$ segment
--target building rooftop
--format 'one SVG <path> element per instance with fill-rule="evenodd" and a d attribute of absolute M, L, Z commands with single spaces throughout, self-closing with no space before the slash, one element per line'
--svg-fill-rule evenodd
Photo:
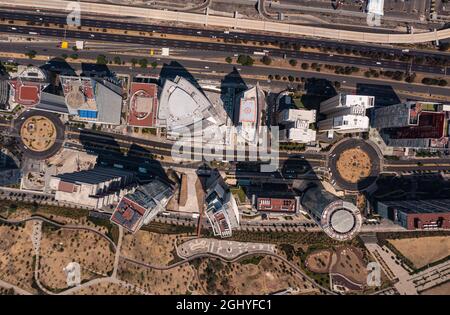
<path fill-rule="evenodd" d="M 418 214 L 441 213 L 450 213 L 450 199 L 434 199 L 430 200 L 412 200 L 390 201 L 379 201 L 384 205 L 395 208 L 405 213 L 410 214 Z"/>
<path fill-rule="evenodd" d="M 9 81 L 11 88 L 11 94 L 13 102 L 25 106 L 29 107 L 33 107 L 40 103 L 41 95 L 42 91 L 48 84 L 38 82 L 26 81 L 19 79 L 16 79 Z"/>
<path fill-rule="evenodd" d="M 121 122 L 122 100 L 122 95 L 117 91 L 117 87 L 113 88 L 111 83 L 103 80 L 99 80 L 88 77 L 64 76 L 60 76 L 60 79 L 66 103 L 70 114 L 75 116 L 82 120 L 101 123 L 119 125 Z"/>
<path fill-rule="evenodd" d="M 257 102 L 256 98 L 242 98 L 240 104 L 239 122 L 244 123 L 242 122 L 251 123 L 256 123 L 257 113 Z"/>
<path fill-rule="evenodd" d="M 130 99 L 128 117 L 128 125 L 132 126 L 143 127 L 152 127 L 156 125 L 156 121 L 158 109 L 158 86 L 155 84 L 143 83 L 139 83 L 133 82 L 131 84 L 130 95 L 131 95 Z"/>
<path fill-rule="evenodd" d="M 207 97 L 190 82 L 186 79 L 182 77 L 176 77 L 174 81 L 166 80 L 162 88 L 159 105 L 158 118 L 161 122 L 161 124 L 166 125 L 169 130 L 174 130 L 189 126 L 210 116 L 208 112 L 212 105 Z"/>
<path fill-rule="evenodd" d="M 128 177 L 134 173 L 116 168 L 96 167 L 95 168 L 78 172 L 61 174 L 54 176 L 57 178 L 66 183 L 95 185 L 114 179 L 118 177 Z"/>
<path fill-rule="evenodd" d="M 384 0 L 368 0 L 367 7 L 367 12 L 370 13 L 382 16 L 384 15 Z"/>
<path fill-rule="evenodd" d="M 296 211 L 296 206 L 297 202 L 295 198 L 257 198 L 257 209 L 258 211 L 267 212 L 278 212 L 295 213 Z"/>
<path fill-rule="evenodd" d="M 35 107 L 35 109 L 40 110 L 58 113 L 63 114 L 67 114 L 69 113 L 67 105 L 66 106 L 65 98 L 61 96 L 45 92 L 42 92 L 41 95 L 40 101 Z"/>
<path fill-rule="evenodd" d="M 129 232 L 136 232 L 142 225 L 147 223 L 161 211 L 163 210 L 174 193 L 172 186 L 155 177 L 150 183 L 140 186 L 132 193 L 125 195 L 120 201 L 112 215 L 111 221 L 126 228 Z"/>

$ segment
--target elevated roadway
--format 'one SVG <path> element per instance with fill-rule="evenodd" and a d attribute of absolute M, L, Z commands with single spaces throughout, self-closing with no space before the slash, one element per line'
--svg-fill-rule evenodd
<path fill-rule="evenodd" d="M 0 24 L 0 32 L 17 34 L 39 36 L 56 37 L 61 39 L 66 38 L 101 41 L 105 42 L 129 44 L 139 44 L 148 46 L 169 47 L 181 49 L 191 49 L 205 51 L 215 51 L 245 54 L 251 55 L 256 51 L 260 51 L 266 49 L 273 57 L 281 57 L 294 58 L 302 60 L 314 61 L 334 64 L 338 64 L 356 66 L 367 68 L 389 69 L 407 72 L 411 71 L 441 75 L 445 75 L 450 72 L 446 66 L 436 66 L 413 64 L 409 62 L 393 61 L 384 60 L 381 62 L 375 59 L 346 56 L 340 56 L 331 54 L 297 51 L 287 49 L 269 48 L 261 48 L 253 46 L 247 46 L 234 44 L 174 39 L 156 37 L 125 35 L 92 31 L 90 32 L 78 30 L 69 30 L 58 28 L 10 25 L 6 24 Z"/>
<path fill-rule="evenodd" d="M 300 37 L 292 37 L 269 34 L 255 33 L 236 31 L 225 32 L 199 26 L 197 28 L 187 27 L 181 27 L 151 23 L 144 23 L 125 21 L 110 18 L 100 17 L 87 17 L 83 15 L 81 21 L 81 25 L 94 28 L 101 28 L 138 31 L 147 32 L 155 32 L 165 34 L 182 35 L 200 38 L 221 38 L 228 41 L 233 42 L 237 40 L 245 41 L 274 42 L 281 42 L 291 44 L 319 47 L 327 47 L 335 50 L 339 48 L 367 52 L 376 52 L 399 56 L 404 54 L 403 50 L 389 45 L 362 44 L 356 43 Z M 67 18 L 65 14 L 60 14 L 53 12 L 39 12 L 24 10 L 0 10 L 0 18 L 15 20 L 20 20 L 41 23 L 49 23 L 66 24 Z M 410 49 L 408 54 L 412 56 L 444 58 L 450 58 L 449 53 L 434 51 Z"/>
<path fill-rule="evenodd" d="M 251 30 L 302 36 L 309 36 L 339 40 L 343 40 L 360 42 L 392 44 L 399 43 L 411 44 L 428 42 L 442 40 L 450 38 L 450 29 L 412 34 L 383 34 L 333 29 L 273 22 L 217 16 L 206 15 L 194 13 L 167 11 L 109 4 L 103 4 L 82 2 L 80 4 L 81 12 L 86 13 L 105 15 L 142 18 L 187 24 L 207 25 L 227 28 L 234 28 L 244 30 Z M 70 2 L 63 0 L 48 0 L 37 3 L 35 0 L 2 0 L 2 5 L 20 8 L 27 8 L 57 10 L 65 10 Z"/>

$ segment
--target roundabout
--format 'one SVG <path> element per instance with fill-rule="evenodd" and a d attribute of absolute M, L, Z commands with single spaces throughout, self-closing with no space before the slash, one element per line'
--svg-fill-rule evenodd
<path fill-rule="evenodd" d="M 332 183 L 335 183 L 341 189 L 353 192 L 363 191 L 370 187 L 377 179 L 379 175 L 381 166 L 381 159 L 375 147 L 370 143 L 361 139 L 346 139 L 334 146 L 329 155 L 328 164 Z"/>
<path fill-rule="evenodd" d="M 17 143 L 20 149 L 27 157 L 39 160 L 46 159 L 56 154 L 60 149 L 64 140 L 64 126 L 63 124 L 57 115 L 46 112 L 26 111 L 17 118 L 14 123 L 15 132 L 19 135 Z"/>

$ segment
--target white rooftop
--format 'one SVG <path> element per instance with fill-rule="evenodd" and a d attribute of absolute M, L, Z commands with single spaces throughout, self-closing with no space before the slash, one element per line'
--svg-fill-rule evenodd
<path fill-rule="evenodd" d="M 367 12 L 372 14 L 376 14 L 381 16 L 384 15 L 384 0 L 368 0 L 367 8 Z"/>
<path fill-rule="evenodd" d="M 344 115 L 346 116 L 342 116 L 334 117 L 333 122 L 333 124 L 335 128 L 344 129 L 355 129 L 353 128 L 362 129 L 369 129 L 370 124 L 369 117 L 365 116 L 357 115 Z"/>
<path fill-rule="evenodd" d="M 213 107 L 208 98 L 191 83 L 183 77 L 176 77 L 174 81 L 166 80 L 162 89 L 158 116 L 159 121 L 164 121 L 168 129 L 171 130 L 187 127 L 198 121 L 208 118 L 210 115 L 209 110 Z"/>
<path fill-rule="evenodd" d="M 374 107 L 374 97 L 372 96 L 358 95 L 348 95 L 342 94 L 341 97 L 342 106 L 350 107 L 359 106 L 363 107 L 366 109 Z"/>
<path fill-rule="evenodd" d="M 351 231 L 355 224 L 355 218 L 353 214 L 349 211 L 344 209 L 336 211 L 331 215 L 331 225 L 333 229 L 337 232 L 342 234 L 347 233 Z"/>

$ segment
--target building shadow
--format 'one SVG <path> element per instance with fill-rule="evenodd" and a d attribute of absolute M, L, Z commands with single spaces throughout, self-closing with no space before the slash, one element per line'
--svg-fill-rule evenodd
<path fill-rule="evenodd" d="M 155 155 L 153 152 L 141 146 L 134 144 L 128 146 L 119 144 L 113 136 L 97 131 L 81 130 L 79 140 L 84 150 L 89 153 L 97 155 L 97 165 L 105 167 L 112 167 L 129 170 L 135 173 L 140 184 L 145 183 L 149 181 L 153 178 L 157 177 L 169 183 L 174 184 L 173 180 L 168 177 L 160 161 L 154 159 Z"/>
<path fill-rule="evenodd" d="M 239 72 L 236 67 L 233 67 L 233 70 L 229 73 L 221 80 L 220 91 L 221 89 L 221 95 L 220 97 L 223 103 L 226 112 L 230 120 L 234 122 L 235 111 L 239 110 L 239 105 L 236 96 L 249 88 L 242 78 Z"/>
<path fill-rule="evenodd" d="M 370 192 L 366 192 L 365 195 L 372 213 L 377 215 L 378 211 L 378 202 L 406 201 L 433 200 L 441 200 L 450 199 L 450 180 L 446 177 L 439 173 L 422 173 L 418 171 L 411 171 L 411 174 L 399 175 L 384 174 L 380 176 L 376 182 L 376 189 Z M 389 219 L 394 220 L 394 218 Z"/>
<path fill-rule="evenodd" d="M 50 73 L 53 73 L 59 75 L 75 76 L 77 75 L 74 68 L 64 59 L 61 57 L 56 57 L 51 59 L 44 64 L 40 68 Z"/>
<path fill-rule="evenodd" d="M 296 181 L 318 181 L 318 176 L 315 171 L 313 166 L 300 155 L 293 155 L 286 159 L 280 159 L 277 170 L 270 172 L 263 171 L 264 164 L 270 164 L 259 162 L 236 162 L 232 170 L 236 178 L 236 185 L 242 188 L 250 201 L 253 196 L 263 195 L 266 197 L 281 198 L 283 195 L 291 197 L 300 193 L 293 190 L 293 183 Z"/>
<path fill-rule="evenodd" d="M 204 94 L 204 92 L 197 80 L 183 65 L 176 61 L 171 61 L 169 64 L 165 63 L 163 65 L 160 72 L 160 83 L 161 87 L 164 84 L 165 80 L 169 80 L 174 81 L 177 76 L 182 77 L 190 82 L 200 91 Z"/>
<path fill-rule="evenodd" d="M 356 86 L 356 94 L 360 95 L 375 96 L 375 106 L 380 107 L 398 104 L 402 102 L 392 87 L 388 85 L 364 84 L 358 83 Z"/>
<path fill-rule="evenodd" d="M 104 78 L 108 78 L 115 77 L 115 73 L 110 70 L 106 64 L 83 63 L 82 63 L 81 66 L 81 72 L 80 76 Z"/>
<path fill-rule="evenodd" d="M 301 98 L 301 102 L 304 108 L 310 110 L 316 110 L 319 112 L 320 103 L 338 94 L 334 85 L 331 81 L 324 79 L 310 78 L 306 80 L 304 86 L 305 94 Z"/>

